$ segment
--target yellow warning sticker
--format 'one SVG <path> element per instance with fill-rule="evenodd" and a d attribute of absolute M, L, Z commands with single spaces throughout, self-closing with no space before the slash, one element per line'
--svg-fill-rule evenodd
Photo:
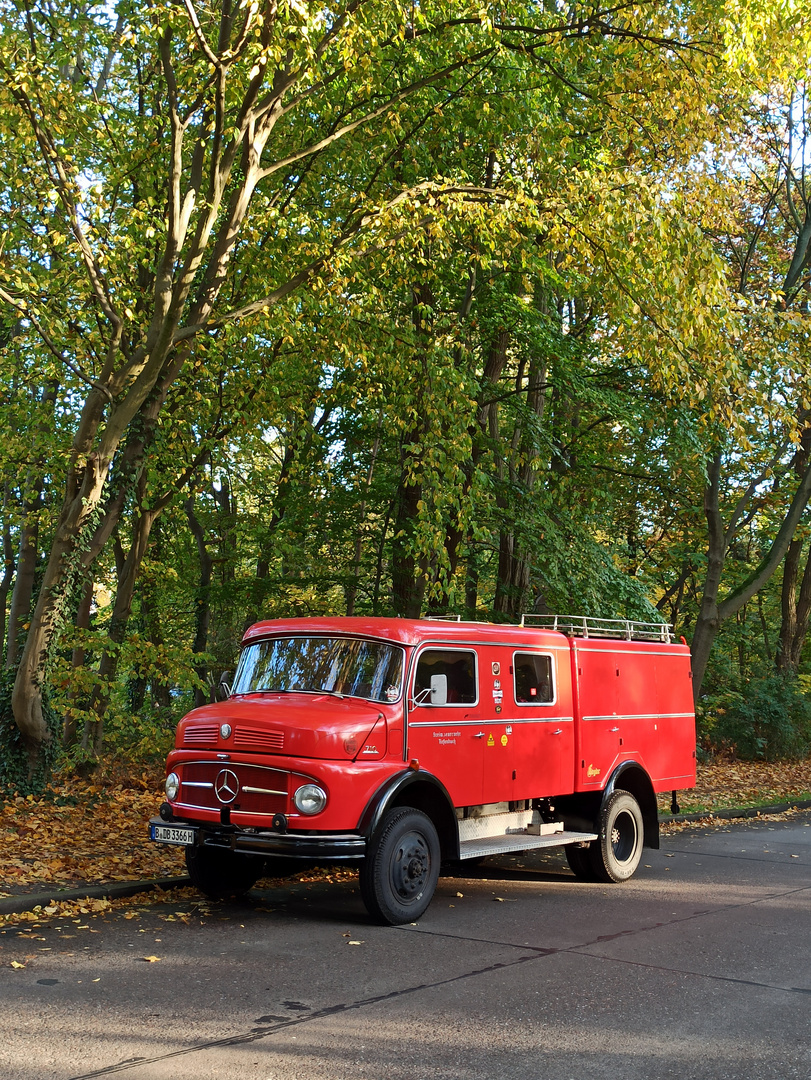
<path fill-rule="evenodd" d="M 491 732 L 488 737 L 487 744 L 487 746 L 493 746 L 495 745 L 495 741 L 493 736 Z"/>
<path fill-rule="evenodd" d="M 508 743 L 508 738 L 506 734 L 501 735 L 501 744 L 506 747 Z"/>

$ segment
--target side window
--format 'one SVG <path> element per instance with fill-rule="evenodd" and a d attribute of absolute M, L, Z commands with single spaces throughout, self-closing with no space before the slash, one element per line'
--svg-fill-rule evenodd
<path fill-rule="evenodd" d="M 432 675 L 445 675 L 447 680 L 447 704 L 472 704 L 477 701 L 476 656 L 474 651 L 428 649 L 420 654 L 417 665 L 414 689 L 414 698 L 424 705 L 429 699 Z"/>
<path fill-rule="evenodd" d="M 516 653 L 513 660 L 515 700 L 517 704 L 548 704 L 554 702 L 554 692 L 552 666 L 552 660 L 550 656 L 526 653 Z"/>

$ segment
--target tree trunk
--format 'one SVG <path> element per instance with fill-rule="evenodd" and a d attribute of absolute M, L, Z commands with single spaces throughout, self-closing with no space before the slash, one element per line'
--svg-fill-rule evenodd
<path fill-rule="evenodd" d="M 474 556 L 470 555 L 467 561 L 465 583 L 465 613 L 467 618 L 475 620 L 477 614 L 479 577 L 478 567 Z"/>
<path fill-rule="evenodd" d="M 537 477 L 535 462 L 537 438 L 530 426 L 516 423 L 506 464 L 509 471 L 511 491 L 519 493 L 508 500 L 502 492 L 497 500 L 499 504 L 511 517 L 510 527 L 500 531 L 499 554 L 494 611 L 514 617 L 526 610 L 531 576 L 531 545 L 527 544 L 522 519 L 530 510 Z M 517 389 L 524 389 L 526 404 L 531 415 L 541 421 L 545 412 L 547 367 L 544 359 L 533 354 L 530 363 L 525 390 L 523 386 L 523 366 L 518 366 Z M 500 480 L 504 478 L 502 466 Z"/>
<path fill-rule="evenodd" d="M 35 496 L 25 501 L 16 566 L 16 574 L 9 612 L 7 633 L 6 666 L 13 669 L 17 666 L 21 651 L 21 630 L 28 620 L 30 613 L 37 567 L 39 524 L 39 514 L 42 503 L 43 482 L 39 478 L 34 485 Z"/>
<path fill-rule="evenodd" d="M 705 511 L 708 523 L 707 571 L 700 610 L 691 646 L 694 701 L 698 701 L 714 639 L 722 622 L 734 614 L 770 580 L 786 553 L 811 495 L 811 464 L 808 459 L 808 443 L 811 433 L 807 429 L 803 437 L 802 459 L 804 467 L 792 500 L 775 538 L 758 566 L 747 578 L 722 600 L 718 599 L 724 560 L 737 524 L 734 520 L 724 531 L 720 513 L 720 485 L 721 453 L 717 454 L 710 465 L 705 493 Z"/>
<path fill-rule="evenodd" d="M 14 576 L 15 566 L 14 546 L 12 539 L 9 506 L 12 487 L 7 482 L 4 486 L 3 503 L 3 519 L 2 542 L 3 575 L 0 581 L 0 649 L 7 649 L 8 645 L 6 636 L 7 632 L 8 598 Z"/>
<path fill-rule="evenodd" d="M 370 492 L 381 439 L 380 434 L 380 419 L 377 432 L 372 446 L 371 457 L 365 483 L 364 497 L 359 507 L 356 525 L 351 579 L 345 589 L 346 616 L 353 616 L 359 584 L 363 542 L 363 529 L 366 516 L 367 500 Z"/>
<path fill-rule="evenodd" d="M 656 604 L 657 611 L 664 612 L 665 608 L 669 606 L 669 616 L 668 620 L 671 625 L 675 626 L 679 620 L 680 612 L 686 583 L 695 569 L 691 561 L 686 561 L 676 581 L 667 588 Z"/>
<path fill-rule="evenodd" d="M 423 496 L 423 485 L 420 479 L 423 448 L 426 432 L 422 384 L 415 384 L 415 416 L 420 419 L 401 437 L 401 473 L 396 498 L 396 511 L 391 551 L 392 599 L 395 613 L 407 618 L 419 618 L 426 590 L 428 569 L 426 556 L 417 557 L 415 539 L 420 503 Z M 417 343 L 428 345 L 433 331 L 433 311 L 435 300 L 430 286 L 424 283 L 413 288 L 412 319 Z M 426 262 L 431 257 L 426 249 Z"/>
<path fill-rule="evenodd" d="M 200 576 L 195 598 L 195 634 L 192 651 L 197 655 L 205 653 L 207 646 L 209 625 L 211 616 L 210 595 L 213 561 L 208 551 L 203 527 L 194 510 L 194 496 L 192 495 L 183 504 L 192 534 L 196 542 L 200 567 Z M 198 686 L 194 693 L 195 707 L 199 707 L 207 703 L 208 695 Z M 208 682 L 208 667 L 202 663 L 194 668 L 202 682 Z"/>
<path fill-rule="evenodd" d="M 89 630 L 94 584 L 92 576 L 86 583 L 80 602 L 75 622 L 76 628 L 80 630 Z M 77 733 L 76 713 L 69 708 L 66 714 L 63 730 L 62 742 L 64 747 L 68 748 L 74 743 Z M 72 650 L 71 665 L 72 669 L 75 670 L 85 665 L 86 657 L 86 650 L 82 645 L 78 645 Z M 80 695 L 75 692 L 71 694 L 71 706 L 78 707 Z"/>
<path fill-rule="evenodd" d="M 16 568 L 16 575 L 9 614 L 7 634 L 6 665 L 9 669 L 16 667 L 21 653 L 21 631 L 30 616 L 38 559 L 39 521 L 43 503 L 45 459 L 42 451 L 37 451 L 27 474 L 23 491 L 23 512 Z M 59 385 L 52 379 L 42 392 L 40 400 L 46 411 L 38 423 L 34 436 L 35 445 L 44 436 L 46 428 L 50 428 L 52 421 L 52 413 Z"/>
<path fill-rule="evenodd" d="M 708 528 L 707 567 L 699 612 L 696 622 L 691 645 L 693 690 L 694 700 L 698 700 L 712 646 L 720 624 L 718 608 L 718 596 L 727 546 L 720 510 L 720 480 L 722 456 L 719 451 L 710 463 L 704 495 L 704 507 Z"/>
<path fill-rule="evenodd" d="M 119 571 L 114 605 L 109 627 L 108 638 L 112 647 L 103 651 L 98 668 L 98 682 L 91 696 L 89 709 L 96 714 L 96 719 L 86 725 L 82 742 L 83 749 L 91 752 L 93 757 L 99 759 L 103 748 L 104 714 L 109 704 L 111 686 L 117 671 L 120 653 L 119 646 L 123 643 L 132 607 L 133 597 L 139 569 L 147 549 L 150 533 L 160 511 L 141 509 L 134 524 L 131 544 L 123 565 Z"/>
<path fill-rule="evenodd" d="M 294 466 L 301 466 L 308 460 L 315 438 L 326 426 L 333 412 L 332 405 L 322 409 L 317 419 L 315 406 L 307 418 L 293 423 L 285 439 L 285 447 L 269 520 L 262 532 L 257 562 L 256 577 L 253 592 L 253 610 L 249 611 L 246 626 L 260 618 L 273 551 L 273 546 L 280 529 L 287 519 L 291 508 L 295 506 Z M 306 469 L 300 469 L 300 474 L 306 473 Z"/>
<path fill-rule="evenodd" d="M 413 538 L 418 512 L 418 504 L 422 496 L 422 484 L 409 479 L 404 473 L 398 487 L 393 539 L 391 545 L 391 568 L 393 605 L 395 614 L 407 618 L 420 618 L 426 585 L 425 568 L 414 555 Z"/>
<path fill-rule="evenodd" d="M 794 674 L 798 671 L 803 647 L 808 632 L 811 615 L 811 546 L 808 552 L 798 596 L 797 587 L 803 544 L 802 539 L 794 539 L 790 545 L 784 561 L 784 566 L 781 599 L 782 618 L 775 661 L 777 670 L 786 674 Z"/>
<path fill-rule="evenodd" d="M 89 566 L 104 544 L 120 512 L 105 515 L 98 529 L 94 527 L 114 448 L 109 446 L 104 454 L 92 451 L 83 456 L 81 450 L 91 437 L 87 425 L 94 433 L 101 418 L 100 400 L 97 414 L 91 406 L 94 395 L 101 400 L 101 391 L 93 391 L 86 404 L 84 420 L 74 441 L 74 462 L 67 479 L 66 490 L 39 593 L 24 646 L 12 695 L 13 712 L 24 743 L 28 750 L 31 770 L 36 768 L 42 747 L 50 738 L 42 713 L 41 682 L 56 629 L 68 604 L 76 578 Z M 79 548 L 79 539 L 88 537 L 88 543 Z"/>

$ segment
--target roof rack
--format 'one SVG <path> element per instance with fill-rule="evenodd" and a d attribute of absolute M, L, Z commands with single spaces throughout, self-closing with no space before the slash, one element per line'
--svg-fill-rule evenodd
<path fill-rule="evenodd" d="M 441 621 L 462 622 L 462 616 L 457 614 L 445 614 L 443 615 L 431 615 L 425 616 L 426 621 Z"/>
<path fill-rule="evenodd" d="M 618 619 L 601 619 L 588 616 L 553 615 L 542 615 L 529 613 L 521 616 L 520 626 L 533 625 L 559 631 L 570 636 L 585 637 L 621 638 L 627 640 L 639 640 L 660 641 L 670 644 L 673 640 L 673 628 L 670 624 Z"/>

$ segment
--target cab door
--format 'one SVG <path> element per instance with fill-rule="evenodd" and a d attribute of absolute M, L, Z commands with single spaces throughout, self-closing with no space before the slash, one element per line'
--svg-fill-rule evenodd
<path fill-rule="evenodd" d="M 478 715 L 479 699 L 479 657 L 475 647 L 426 645 L 417 654 L 411 677 L 408 706 L 408 754 L 410 760 L 417 759 L 421 768 L 433 773 L 446 787 L 455 806 L 479 805 L 482 801 L 484 734 Z M 444 687 L 444 693 L 436 694 L 437 686 Z M 432 679 L 435 691 L 432 703 Z"/>

